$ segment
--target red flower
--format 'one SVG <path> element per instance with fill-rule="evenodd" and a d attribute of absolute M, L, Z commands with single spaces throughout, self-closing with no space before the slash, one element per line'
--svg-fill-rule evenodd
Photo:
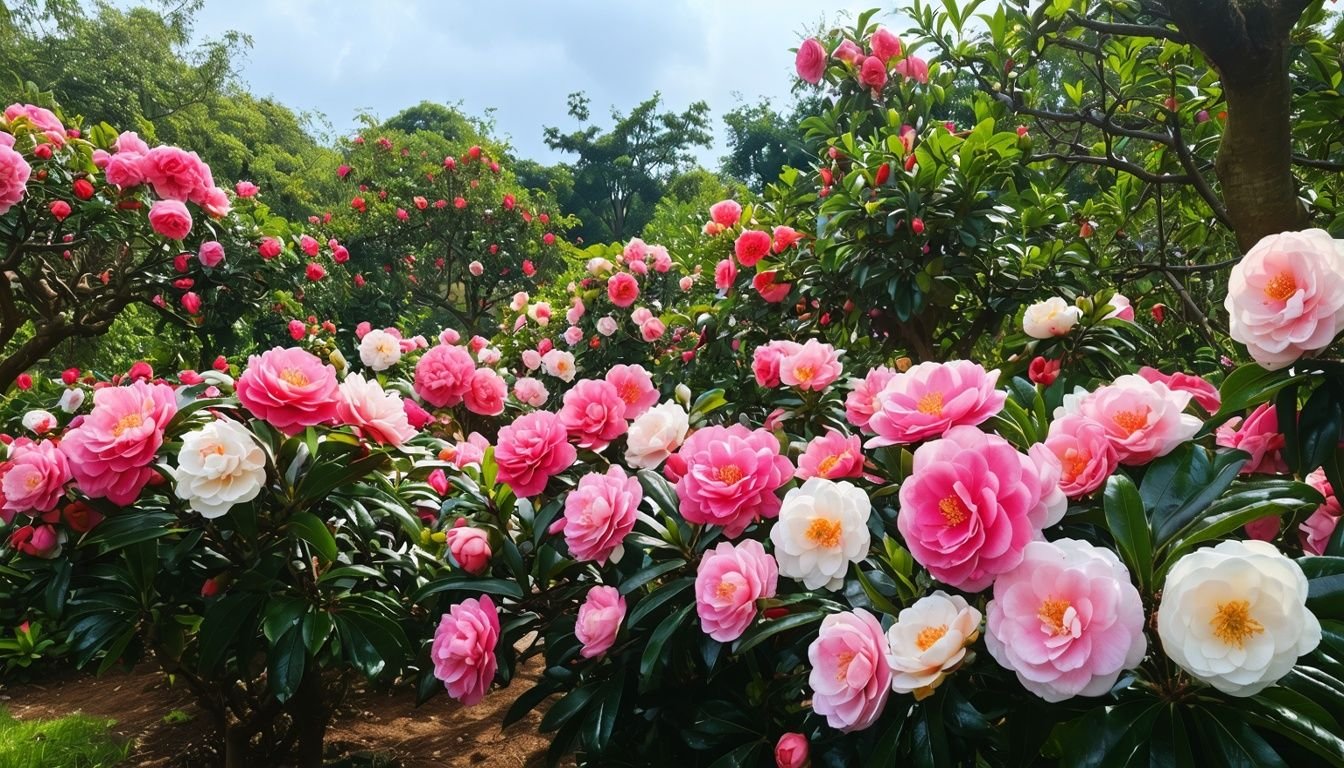
<path fill-rule="evenodd" d="M 549 246 L 555 244 L 555 234 L 547 232 L 543 235 L 542 240 L 545 245 Z"/>
<path fill-rule="evenodd" d="M 1163 304 L 1159 303 L 1151 307 L 1150 312 L 1154 322 L 1160 325 L 1165 321 L 1165 312 L 1166 308 Z"/>
<path fill-rule="evenodd" d="M 916 235 L 922 235 L 925 231 L 925 225 L 921 217 L 915 217 L 911 223 L 912 232 Z"/>
<path fill-rule="evenodd" d="M 1057 378 L 1061 369 L 1061 363 L 1058 359 L 1051 360 L 1038 355 L 1030 362 L 1028 374 L 1031 381 L 1042 386 L 1049 387 Z"/>
<path fill-rule="evenodd" d="M 80 374 L 80 369 L 76 367 L 71 367 L 62 372 L 62 381 L 68 386 L 73 386 L 78 382 Z"/>
<path fill-rule="evenodd" d="M 351 202 L 351 207 L 361 213 L 366 212 L 366 202 L 363 197 L 357 197 L 354 197 Z"/>
<path fill-rule="evenodd" d="M 282 245 L 277 239 L 268 237 L 263 239 L 258 249 L 262 258 L 268 261 L 278 256 L 282 249 Z"/>
<path fill-rule="evenodd" d="M 534 264 L 529 260 L 524 260 L 522 266 L 522 270 L 525 275 L 529 277 L 535 275 L 536 270 Z"/>
<path fill-rule="evenodd" d="M 78 178 L 73 185 L 73 192 L 76 197 L 81 200 L 88 200 L 94 195 L 95 190 L 92 184 L 86 178 Z"/>
<path fill-rule="evenodd" d="M 467 206 L 467 200 L 463 197 L 459 196 L 454 198 L 454 204 L 455 208 L 459 209 L 465 209 Z"/>
<path fill-rule="evenodd" d="M 361 274 L 356 274 L 353 280 L 355 287 L 361 288 L 365 286 L 366 282 L 365 277 Z"/>
<path fill-rule="evenodd" d="M 16 379 L 16 386 L 21 390 L 28 390 L 32 387 L 33 381 L 31 375 L 25 372 L 20 374 Z"/>
<path fill-rule="evenodd" d="M 220 354 L 214 361 L 212 366 L 215 370 L 223 372 L 228 370 L 228 363 L 226 357 Z"/>
<path fill-rule="evenodd" d="M 326 276 L 326 270 L 319 264 L 315 262 L 308 262 L 305 273 L 308 280 L 315 282 L 320 280 Z"/>
<path fill-rule="evenodd" d="M 62 200 L 56 200 L 51 203 L 49 207 L 51 213 L 57 221 L 63 221 L 71 214 L 71 208 L 69 204 Z"/>
<path fill-rule="evenodd" d="M 875 175 L 874 186 L 884 186 L 890 177 L 891 168 L 889 163 L 883 163 L 878 169 Z"/>

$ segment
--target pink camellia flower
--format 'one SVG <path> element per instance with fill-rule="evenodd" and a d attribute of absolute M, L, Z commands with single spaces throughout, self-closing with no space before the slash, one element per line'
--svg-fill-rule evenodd
<path fill-rule="evenodd" d="M 239 198 L 248 198 L 256 196 L 259 191 L 259 187 L 255 184 L 249 181 L 238 181 L 235 186 L 235 192 Z"/>
<path fill-rule="evenodd" d="M 1257 243 L 1231 271 L 1225 305 L 1229 315 L 1229 332 L 1233 339 L 1246 345 L 1252 358 L 1263 367 L 1273 370 L 1288 366 L 1302 356 L 1312 355 L 1326 348 L 1344 328 L 1344 255 L 1339 242 L 1322 229 L 1310 229 L 1299 232 L 1285 232 L 1267 236 Z"/>
<path fill-rule="evenodd" d="M 550 478 L 571 466 L 577 457 L 577 451 L 568 441 L 568 433 L 559 415 L 544 411 L 536 411 L 522 416 L 500 430 L 494 457 L 499 467 L 498 481 L 510 486 L 518 497 L 531 497 L 540 493 Z"/>
<path fill-rule="evenodd" d="M 484 594 L 479 598 L 469 598 L 453 606 L 442 617 L 431 646 L 431 656 L 435 677 L 443 681 L 450 696 L 466 706 L 471 706 L 481 701 L 489 690 L 497 669 L 495 650 L 501 632 L 497 609 L 489 596 Z"/>
<path fill-rule="evenodd" d="M 722 291 L 728 290 L 736 280 L 738 273 L 737 267 L 731 259 L 723 259 L 716 265 L 715 274 L 715 280 L 716 288 Z"/>
<path fill-rule="evenodd" d="M 775 340 L 756 348 L 753 352 L 753 360 L 752 367 L 754 376 L 758 384 L 763 387 L 770 388 L 779 386 L 781 382 L 780 373 L 781 364 L 784 359 L 797 353 L 803 347 L 799 343 L 787 340 Z"/>
<path fill-rule="evenodd" d="M 1165 374 L 1149 366 L 1139 367 L 1137 375 L 1150 382 L 1165 384 L 1170 390 L 1189 393 L 1195 402 L 1208 413 L 1215 413 L 1221 405 L 1221 398 L 1217 388 L 1201 377 L 1180 372 Z"/>
<path fill-rule="evenodd" d="M 608 279 L 607 286 L 608 297 L 617 307 L 628 308 L 639 298 L 640 292 L 638 281 L 633 275 L 625 272 L 617 272 Z"/>
<path fill-rule="evenodd" d="M 923 84 L 927 84 L 929 80 L 929 69 L 926 61 L 916 56 L 911 55 L 897 62 L 895 66 L 895 71 L 904 78 Z"/>
<path fill-rule="evenodd" d="M 247 367 L 237 381 L 236 394 L 241 404 L 250 412 L 288 435 L 293 435 L 308 426 L 332 423 L 337 417 L 337 406 L 341 399 L 335 369 L 330 365 L 323 365 L 320 359 L 303 349 L 276 347 L 262 354 L 250 356 Z"/>
<path fill-rule="evenodd" d="M 631 321 L 637 325 L 642 324 L 653 317 L 652 311 L 645 307 L 639 307 L 631 312 Z"/>
<path fill-rule="evenodd" d="M 777 254 L 781 253 L 794 245 L 803 239 L 803 235 L 791 227 L 782 225 L 773 228 L 772 234 L 773 238 L 772 251 Z"/>
<path fill-rule="evenodd" d="M 625 415 L 626 404 L 615 386 L 608 381 L 597 379 L 582 379 L 563 396 L 563 405 L 558 415 L 572 439 L 581 447 L 600 452 L 613 440 L 626 433 L 627 427 Z"/>
<path fill-rule="evenodd" d="M 434 407 L 452 407 L 460 404 L 470 388 L 476 366 L 469 352 L 461 347 L 441 344 L 430 349 L 417 362 L 414 373 L 414 390 L 419 397 Z"/>
<path fill-rule="evenodd" d="M 8 459 L 0 465 L 0 517 L 7 523 L 12 522 L 15 513 L 43 513 L 55 509 L 63 497 L 66 485 L 73 477 L 66 456 L 53 441 L 34 442 L 27 438 L 19 438 L 10 446 Z"/>
<path fill-rule="evenodd" d="M 177 411 L 176 399 L 171 386 L 136 381 L 125 387 L 108 386 L 95 390 L 93 410 L 74 428 L 67 432 L 60 445 L 79 489 L 90 498 L 106 498 L 112 503 L 125 506 L 135 501 L 144 487 L 156 474 L 151 467 L 163 442 L 164 429 Z"/>
<path fill-rule="evenodd" d="M 611 466 L 605 474 L 593 472 L 582 477 L 574 490 L 565 499 L 564 514 L 548 529 L 551 534 L 563 532 L 572 557 L 580 561 L 592 561 L 602 565 L 619 559 L 624 538 L 634 529 L 639 505 L 643 497 L 642 488 L 637 478 L 628 475 L 618 466 Z"/>
<path fill-rule="evenodd" d="M 884 62 L 888 62 L 902 55 L 903 48 L 899 38 L 883 27 L 879 27 L 872 35 L 869 42 L 872 54 Z"/>
<path fill-rule="evenodd" d="M 752 283 L 753 287 L 766 303 L 779 303 L 787 298 L 792 289 L 792 284 L 775 282 L 777 275 L 776 270 L 769 270 L 756 273 Z"/>
<path fill-rule="evenodd" d="M 104 173 L 107 182 L 124 190 L 134 187 L 144 182 L 144 177 L 141 167 L 139 155 L 120 153 L 109 158 Z"/>
<path fill-rule="evenodd" d="M 566 321 L 571 325 L 577 325 L 586 313 L 586 308 L 581 298 L 575 297 L 572 306 L 566 312 Z"/>
<path fill-rule="evenodd" d="M 514 383 L 513 392 L 515 399 L 521 403 L 535 407 L 540 407 L 545 403 L 548 396 L 547 390 L 543 382 L 533 377 L 520 377 Z"/>
<path fill-rule="evenodd" d="M 209 268 L 213 268 L 219 265 L 224 259 L 225 255 L 223 246 L 218 241 L 207 241 L 200 246 L 197 256 L 202 265 Z"/>
<path fill-rule="evenodd" d="M 839 44 L 832 54 L 835 59 L 851 64 L 855 64 L 859 62 L 863 59 L 864 55 L 862 50 L 854 41 L 846 39 Z"/>
<path fill-rule="evenodd" d="M 16 103 L 8 106 L 4 111 L 5 120 L 13 121 L 21 117 L 26 118 L 38 129 L 46 133 L 52 133 L 64 137 L 66 130 L 60 120 L 51 110 L 31 104 L 22 104 Z"/>
<path fill-rule="evenodd" d="M 914 559 L 930 571 L 935 578 L 962 591 L 976 592 L 990 585 L 995 577 L 1016 567 L 1021 561 L 1024 548 L 1042 529 L 1062 517 L 1066 502 L 1058 487 L 1060 472 L 1058 461 L 1047 451 L 1033 451 L 1031 455 L 1022 454 L 1004 439 L 969 426 L 957 426 L 947 431 L 943 438 L 926 443 L 915 451 L 912 472 L 900 488 L 897 525 Z"/>
<path fill-rule="evenodd" d="M 962 359 L 943 363 L 923 362 L 902 373 L 894 374 L 876 397 L 878 406 L 866 425 L 876 436 L 866 442 L 867 447 L 914 443 L 944 434 L 953 428 L 963 425 L 978 425 L 998 413 L 1006 400 L 1006 394 L 995 389 L 999 371 L 987 371 L 979 364 Z"/>
<path fill-rule="evenodd" d="M 158 146 L 147 151 L 139 160 L 139 167 L 144 179 L 152 185 L 156 194 L 165 200 L 183 202 L 194 199 L 202 192 L 214 187 L 209 169 L 194 152 L 188 152 L 174 146 Z"/>
<path fill-rule="evenodd" d="M 1277 407 L 1272 403 L 1264 403 L 1253 410 L 1244 420 L 1240 417 L 1234 417 L 1218 427 L 1215 433 L 1215 443 L 1221 447 L 1240 450 L 1250 454 L 1250 459 L 1241 467 L 1240 474 L 1287 474 L 1290 470 L 1281 452 L 1286 445 L 1286 437 L 1279 431 Z"/>
<path fill-rule="evenodd" d="M 52 215 L 58 222 L 63 221 L 71 214 L 72 210 L 70 204 L 62 200 L 55 200 L 49 204 L 49 210 Z"/>
<path fill-rule="evenodd" d="M 485 416 L 496 416 L 503 413 L 505 400 L 508 393 L 508 386 L 504 379 L 494 371 L 488 368 L 479 368 L 473 372 L 469 381 L 469 386 L 464 395 L 464 402 L 468 411 Z"/>
<path fill-rule="evenodd" d="M 484 266 L 479 260 L 474 260 L 468 264 L 469 273 L 477 277 L 482 275 L 484 271 Z"/>
<path fill-rule="evenodd" d="M 641 338 L 646 342 L 651 343 L 660 339 L 666 333 L 666 328 L 663 322 L 657 318 L 653 318 L 641 324 L 639 328 Z"/>
<path fill-rule="evenodd" d="M 852 612 L 827 615 L 823 620 L 817 637 L 808 648 L 808 658 L 811 665 L 809 684 L 813 691 L 812 709 L 825 717 L 829 726 L 843 732 L 859 731 L 870 727 L 881 714 L 890 693 L 891 670 L 886 659 L 887 643 L 881 625 L 875 617 L 863 608 Z"/>
<path fill-rule="evenodd" d="M 820 82 L 824 74 L 826 63 L 826 54 L 824 49 L 818 41 L 812 38 L 808 38 L 798 48 L 795 59 L 795 68 L 800 79 L 814 85 Z"/>
<path fill-rule="evenodd" d="M 987 606 L 986 647 L 999 664 L 1015 673 L 1024 688 L 1052 703 L 1078 696 L 1100 696 L 1109 691 L 1124 671 L 1136 667 L 1146 655 L 1147 643 L 1143 631 L 1146 617 L 1140 595 L 1131 582 L 1128 571 L 1112 551 L 1079 540 L 1063 539 L 1052 542 L 1036 541 L 1027 544 L 1021 565 L 996 579 L 993 598 Z"/>
<path fill-rule="evenodd" d="M 713 426 L 700 429 L 687 438 L 675 457 L 685 469 L 675 486 L 682 516 L 691 523 L 721 525 L 727 538 L 737 538 L 754 520 L 775 518 L 782 504 L 775 492 L 793 475 L 793 468 L 787 458 L 779 454 L 779 444 L 774 435 L 764 429 L 750 430 L 738 423 L 727 427 Z"/>
<path fill-rule="evenodd" d="M 182 202 L 175 200 L 159 200 L 152 205 L 148 215 L 151 226 L 156 232 L 166 238 L 173 240 L 180 240 L 184 238 L 190 233 L 192 226 L 192 218 L 186 207 Z"/>
<path fill-rule="evenodd" d="M 144 140 L 140 138 L 136 132 L 125 131 L 119 135 L 114 145 L 114 149 L 118 154 L 137 155 L 142 155 L 149 152 L 149 146 Z"/>
<path fill-rule="evenodd" d="M 807 446 L 799 459 L 795 476 L 801 480 L 817 477 L 830 480 L 863 477 L 864 458 L 860 438 L 856 436 L 846 436 L 835 429 L 828 429 L 825 435 L 813 439 Z"/>
<path fill-rule="evenodd" d="M 1134 310 L 1129 299 L 1120 293 L 1116 293 L 1107 301 L 1108 305 L 1112 307 L 1111 311 L 1105 315 L 1103 319 L 1118 319 L 1130 322 L 1134 322 L 1135 318 Z"/>
<path fill-rule="evenodd" d="M 1079 415 L 1067 415 L 1052 421 L 1044 445 L 1059 461 L 1061 466 L 1060 487 L 1067 497 L 1073 499 L 1085 496 L 1099 489 L 1115 471 L 1118 465 L 1118 457 L 1103 427 L 1090 419 Z"/>
<path fill-rule="evenodd" d="M 26 192 L 27 183 L 31 175 L 31 168 L 22 155 L 8 146 L 0 145 L 0 215 L 7 213 L 9 209 L 18 204 L 23 198 Z"/>
<path fill-rule="evenodd" d="M 865 59 L 860 67 L 859 74 L 859 80 L 865 86 L 877 91 L 881 90 L 886 84 L 888 77 L 887 64 L 875 55 Z"/>
<path fill-rule="evenodd" d="M 682 276 L 678 282 L 679 288 L 684 292 L 689 292 L 694 283 L 693 278 L 689 276 Z"/>
<path fill-rule="evenodd" d="M 490 448 L 490 443 L 485 437 L 473 431 L 465 441 L 455 443 L 449 451 L 440 454 L 449 463 L 461 469 L 474 464 L 479 467 L 484 459 L 485 451 Z"/>
<path fill-rule="evenodd" d="M 719 642 L 731 642 L 740 638 L 756 617 L 758 600 L 772 598 L 777 594 L 778 565 L 758 541 L 748 539 L 735 546 L 724 541 L 705 553 L 698 567 L 695 582 L 696 609 L 703 632 Z"/>
<path fill-rule="evenodd" d="M 282 245 L 279 240 L 269 237 L 265 237 L 258 246 L 258 250 L 263 259 L 268 261 L 277 257 L 281 253 Z"/>
<path fill-rule="evenodd" d="M 1342 513 L 1340 501 L 1326 477 L 1323 469 L 1317 469 L 1307 476 L 1306 482 L 1326 499 L 1300 526 L 1299 536 L 1304 552 L 1313 555 L 1323 555 L 1328 544 L 1339 522 Z"/>
<path fill-rule="evenodd" d="M 1061 369 L 1061 361 L 1057 359 L 1048 359 L 1042 356 L 1035 356 L 1029 364 L 1028 374 L 1030 381 L 1043 387 L 1049 387 L 1059 376 Z"/>
<path fill-rule="evenodd" d="M 26 525 L 14 530 L 9 539 L 9 545 L 15 550 L 25 555 L 45 559 L 53 559 L 59 556 L 66 537 L 64 532 L 53 525 Z"/>
<path fill-rule="evenodd" d="M 199 295 L 192 291 L 187 291 L 181 298 L 181 303 L 185 311 L 194 316 L 200 312 L 202 305 L 202 301 Z"/>
<path fill-rule="evenodd" d="M 1111 384 L 1082 395 L 1066 395 L 1056 415 L 1078 413 L 1101 425 L 1115 449 L 1120 463 L 1126 465 L 1142 465 L 1168 453 L 1192 437 L 1200 429 L 1201 420 L 1183 412 L 1191 397 L 1190 393 L 1173 391 L 1164 384 L 1149 381 L 1137 375 L 1129 374 L 1118 378 Z"/>
<path fill-rule="evenodd" d="M 393 392 L 386 392 L 376 378 L 366 380 L 361 374 L 350 374 L 339 386 L 340 398 L 336 404 L 337 419 L 340 423 L 356 427 L 362 436 L 382 444 L 399 446 L 414 437 L 417 431 L 411 426 L 400 396 Z"/>
<path fill-rule="evenodd" d="M 309 262 L 305 268 L 305 275 L 309 281 L 316 282 L 324 278 L 327 274 L 325 268 L 321 265 L 315 262 Z"/>
<path fill-rule="evenodd" d="M 488 569 L 492 554 L 489 544 L 488 534 L 484 530 L 468 526 L 465 518 L 458 518 L 453 527 L 445 532 L 445 542 L 452 557 L 465 572 L 478 576 L 485 574 Z"/>
<path fill-rule="evenodd" d="M 654 264 L 654 270 L 659 273 L 666 273 L 672 269 L 673 261 L 665 246 L 655 246 L 653 250 Z"/>
<path fill-rule="evenodd" d="M 579 610 L 575 628 L 575 635 L 582 645 L 580 655 L 588 659 L 600 657 L 608 651 L 614 644 L 626 614 L 626 601 L 615 587 L 598 585 L 589 590 Z"/>
<path fill-rule="evenodd" d="M 824 390 L 837 380 L 843 371 L 838 352 L 832 345 L 809 339 L 796 350 L 782 357 L 779 364 L 779 377 L 782 384 L 805 390 L 820 391 Z"/>
<path fill-rule="evenodd" d="M 422 429 L 433 421 L 433 417 L 411 398 L 402 398 L 402 406 L 411 427 L 418 430 Z"/>
<path fill-rule="evenodd" d="M 563 340 L 572 347 L 583 341 L 584 335 L 582 328 L 575 326 L 570 326 L 562 336 Z"/>
<path fill-rule="evenodd" d="M 847 395 L 845 405 L 846 419 L 852 426 L 869 434 L 873 433 L 869 423 L 875 413 L 881 409 L 881 394 L 890 380 L 897 375 L 896 371 L 885 366 L 880 366 L 869 371 L 864 378 L 851 380 L 852 391 Z"/>
<path fill-rule="evenodd" d="M 809 764 L 809 744 L 804 734 L 793 732 L 782 734 L 775 747 L 774 754 L 777 768 L 806 768 Z"/>
<path fill-rule="evenodd" d="M 712 221 L 722 227 L 727 228 L 734 226 L 740 219 L 742 212 L 742 206 L 734 200 L 726 199 L 711 205 L 709 211 Z"/>
<path fill-rule="evenodd" d="M 604 379 L 614 386 L 619 396 L 626 404 L 624 416 L 628 420 L 635 420 L 659 402 L 659 392 L 653 385 L 651 374 L 641 366 L 618 364 L 609 369 Z"/>
<path fill-rule="evenodd" d="M 308 331 L 306 324 L 302 320 L 292 319 L 287 323 L 287 329 L 292 339 L 296 341 L 300 341 L 307 335 Z"/>
<path fill-rule="evenodd" d="M 740 234 L 734 243 L 734 253 L 741 266 L 750 267 L 756 264 L 770 252 L 772 245 L 772 239 L 769 233 L 760 230 L 746 229 Z"/>
<path fill-rule="evenodd" d="M 207 190 L 192 201 L 197 202 L 208 215 L 217 219 L 227 215 L 233 209 L 226 191 L 220 188 L 214 187 Z"/>

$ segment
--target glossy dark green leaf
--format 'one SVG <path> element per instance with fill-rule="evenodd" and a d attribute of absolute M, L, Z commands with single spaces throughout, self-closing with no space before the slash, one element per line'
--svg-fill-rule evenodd
<path fill-rule="evenodd" d="M 308 512 L 296 512 L 287 520 L 286 527 L 291 537 L 309 544 L 312 548 L 312 552 L 325 564 L 335 561 L 339 553 L 335 539 L 325 523 L 313 514 Z"/>
<path fill-rule="evenodd" d="M 688 604 L 666 617 L 653 632 L 641 656 L 640 665 L 640 688 L 642 692 L 651 689 L 655 674 L 664 660 L 664 647 L 672 636 L 685 620 L 694 606 Z"/>
<path fill-rule="evenodd" d="M 1122 474 L 1110 476 L 1105 486 L 1103 496 L 1104 508 L 1107 524 L 1126 563 L 1138 582 L 1140 589 L 1145 592 L 1153 586 L 1153 550 L 1148 521 L 1138 489 L 1128 477 Z"/>
<path fill-rule="evenodd" d="M 828 614 L 824 611 L 816 610 L 792 614 L 773 620 L 760 620 L 737 641 L 733 644 L 733 653 L 738 654 L 743 654 L 765 641 L 781 633 L 811 624 L 818 624 Z"/>
<path fill-rule="evenodd" d="M 251 592 L 229 592 L 206 609 L 199 633 L 198 663 L 202 671 L 208 674 L 216 670 L 226 657 L 229 647 L 244 633 L 249 634 L 256 632 L 256 617 L 265 599 L 264 595 Z"/>
<path fill-rule="evenodd" d="M 1344 557 L 1309 556 L 1301 558 L 1297 561 L 1308 579 L 1309 588 L 1308 592 L 1307 607 L 1320 619 L 1344 619 Z"/>
<path fill-rule="evenodd" d="M 673 560 L 652 565 L 635 572 L 621 582 L 619 586 L 620 593 L 624 595 L 629 594 L 661 576 L 677 570 L 688 564 L 684 559 L 677 558 Z"/>
<path fill-rule="evenodd" d="M 508 580 L 492 578 L 477 579 L 456 574 L 437 579 L 426 584 L 416 591 L 411 598 L 412 602 L 421 603 L 431 596 L 445 592 L 463 592 L 495 595 L 517 599 L 522 599 L 522 593 L 517 583 Z"/>
<path fill-rule="evenodd" d="M 278 700 L 283 702 L 289 699 L 297 689 L 304 673 L 306 658 L 306 651 L 301 628 L 293 626 L 271 644 L 267 655 L 268 687 Z"/>
<path fill-rule="evenodd" d="M 540 730 L 544 733 L 554 731 L 573 719 L 585 709 L 598 691 L 598 685 L 583 685 L 572 690 L 549 707 L 540 724 Z"/>
<path fill-rule="evenodd" d="M 630 612 L 627 618 L 626 625 L 633 628 L 646 616 L 652 613 L 694 584 L 694 578 L 687 576 L 664 584 L 651 593 L 643 596 Z"/>

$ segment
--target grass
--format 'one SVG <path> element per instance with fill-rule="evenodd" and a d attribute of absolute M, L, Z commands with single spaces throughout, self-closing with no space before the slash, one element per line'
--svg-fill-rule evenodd
<path fill-rule="evenodd" d="M 20 721 L 13 718 L 6 710 L 0 709 L 0 766 L 7 768 L 108 768 L 121 764 L 128 756 L 130 745 L 109 732 L 114 721 L 77 714 L 53 720 L 37 719 Z"/>

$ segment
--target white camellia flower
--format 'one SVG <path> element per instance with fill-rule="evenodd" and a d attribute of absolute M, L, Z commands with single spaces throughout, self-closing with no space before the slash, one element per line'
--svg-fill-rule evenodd
<path fill-rule="evenodd" d="M 38 409 L 29 411 L 24 414 L 21 421 L 24 428 L 38 435 L 44 434 L 55 429 L 58 423 L 56 419 L 50 412 Z"/>
<path fill-rule="evenodd" d="M 542 357 L 542 364 L 547 374 L 566 382 L 571 382 L 576 374 L 574 355 L 570 352 L 552 349 Z"/>
<path fill-rule="evenodd" d="M 58 402 L 58 406 L 64 413 L 74 413 L 80 408 L 84 401 L 86 396 L 83 389 L 77 387 L 66 389 Z"/>
<path fill-rule="evenodd" d="M 689 430 L 689 415 L 677 402 L 669 401 L 651 408 L 632 422 L 627 435 L 626 461 L 632 468 L 655 469 L 665 461 L 684 441 Z"/>
<path fill-rule="evenodd" d="M 1023 328 L 1026 334 L 1037 339 L 1045 339 L 1066 335 L 1081 317 L 1081 311 L 1075 306 L 1070 304 L 1060 297 L 1053 297 L 1048 300 L 1031 305 L 1025 310 L 1023 318 Z"/>
<path fill-rule="evenodd" d="M 776 524 L 770 530 L 781 575 L 801 580 L 808 589 L 840 589 L 849 564 L 864 559 L 869 549 L 870 535 L 867 525 L 871 510 L 871 503 L 866 493 L 849 482 L 838 482 L 814 477 L 785 494 Z"/>
<path fill-rule="evenodd" d="M 384 330 L 374 329 L 366 333 L 359 345 L 359 351 L 361 362 L 371 370 L 381 372 L 397 364 L 402 356 L 400 339 Z"/>
<path fill-rule="evenodd" d="M 1313 651 L 1322 639 L 1319 621 L 1305 606 L 1309 584 L 1300 566 L 1266 541 L 1225 541 L 1212 548 L 1200 549 L 1181 558 L 1168 573 L 1158 614 L 1158 632 L 1165 654 L 1188 673 L 1227 694 L 1240 697 L 1254 696 L 1290 672 L 1299 657 Z"/>
<path fill-rule="evenodd" d="M 178 467 L 169 470 L 176 483 L 176 494 L 205 518 L 215 518 L 223 515 L 234 505 L 255 499 L 266 482 L 266 461 L 264 452 L 247 429 L 236 421 L 219 419 L 185 435 L 178 456 Z"/>
<path fill-rule="evenodd" d="M 943 679 L 960 665 L 967 655 L 967 649 L 979 636 L 982 614 L 960 596 L 946 594 L 939 589 L 901 611 L 896 622 L 888 631 L 889 650 L 887 658 L 892 671 L 892 690 L 898 693 L 912 693 L 917 701 L 930 696 Z"/>

